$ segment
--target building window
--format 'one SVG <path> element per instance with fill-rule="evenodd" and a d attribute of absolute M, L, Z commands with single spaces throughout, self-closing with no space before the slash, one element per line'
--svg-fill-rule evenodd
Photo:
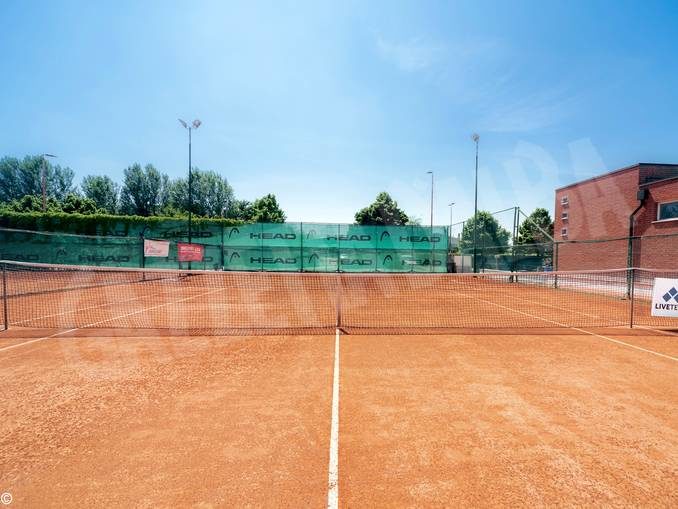
<path fill-rule="evenodd" d="M 657 219 L 660 220 L 678 219 L 678 201 L 673 201 L 675 202 L 660 203 L 658 207 L 658 215 Z"/>
<path fill-rule="evenodd" d="M 561 220 L 566 221 L 568 220 L 569 216 L 568 212 L 566 211 L 565 211 L 561 213 Z"/>
<path fill-rule="evenodd" d="M 568 230 L 567 228 L 563 228 L 562 227 L 561 232 L 562 237 L 567 237 L 568 235 Z"/>
<path fill-rule="evenodd" d="M 561 205 L 567 205 L 569 204 L 569 200 L 567 195 L 565 195 L 561 197 Z"/>

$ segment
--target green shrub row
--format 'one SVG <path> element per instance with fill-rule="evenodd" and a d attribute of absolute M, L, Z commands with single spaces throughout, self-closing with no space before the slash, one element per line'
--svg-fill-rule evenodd
<path fill-rule="evenodd" d="M 135 234 L 145 226 L 154 229 L 168 223 L 188 222 L 188 218 L 166 217 L 154 216 L 150 217 L 97 214 L 87 215 L 58 212 L 31 212 L 25 213 L 0 211 L 0 226 L 6 228 L 19 229 L 44 232 L 67 233 L 85 235 L 115 235 L 119 236 L 122 232 Z M 241 220 L 193 217 L 193 221 L 197 230 L 209 226 L 234 226 L 243 224 Z"/>

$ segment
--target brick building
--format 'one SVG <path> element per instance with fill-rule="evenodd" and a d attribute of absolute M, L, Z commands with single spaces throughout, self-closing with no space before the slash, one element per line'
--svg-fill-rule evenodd
<path fill-rule="evenodd" d="M 557 189 L 555 195 L 554 237 L 558 244 L 557 270 L 611 269 L 627 267 L 629 250 L 629 233 L 633 214 L 633 237 L 644 237 L 632 241 L 632 265 L 636 267 L 678 270 L 678 165 L 640 163 Z"/>

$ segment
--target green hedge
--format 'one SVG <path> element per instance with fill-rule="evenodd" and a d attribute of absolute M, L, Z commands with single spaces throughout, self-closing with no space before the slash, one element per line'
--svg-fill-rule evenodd
<path fill-rule="evenodd" d="M 43 213 L 39 212 L 22 213 L 4 211 L 0 213 L 0 227 L 44 232 L 54 232 L 87 235 L 121 236 L 136 235 L 147 226 L 153 230 L 167 223 L 188 223 L 187 218 L 167 217 L 159 217 L 125 216 L 102 214 L 87 215 L 58 212 Z M 230 219 L 200 218 L 192 218 L 196 230 L 213 226 L 235 226 L 243 224 L 242 221 Z"/>

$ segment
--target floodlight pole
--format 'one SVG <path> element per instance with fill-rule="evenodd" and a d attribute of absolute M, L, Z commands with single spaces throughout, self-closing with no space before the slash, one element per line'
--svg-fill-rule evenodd
<path fill-rule="evenodd" d="M 426 172 L 431 175 L 431 187 L 430 210 L 430 239 L 429 241 L 431 245 L 430 271 L 433 272 L 434 259 L 433 258 L 434 249 L 433 246 L 433 210 L 434 188 L 434 175 L 433 171 Z"/>
<path fill-rule="evenodd" d="M 188 153 L 189 157 L 188 162 L 188 198 L 189 202 L 188 207 L 188 243 L 192 243 L 192 210 L 193 206 L 192 185 L 192 130 L 200 127 L 201 121 L 197 119 L 190 124 L 181 119 L 178 119 L 181 125 L 188 130 L 189 139 L 188 148 Z"/>
<path fill-rule="evenodd" d="M 188 191 L 189 207 L 188 226 L 188 243 L 191 244 L 192 242 L 192 210 L 193 206 L 192 191 L 192 129 L 189 125 L 188 129 L 189 137 L 189 156 L 188 179 Z"/>
<path fill-rule="evenodd" d="M 47 208 L 46 177 L 46 170 L 47 170 L 46 166 L 48 157 L 53 158 L 57 157 L 54 155 L 45 153 L 41 155 L 42 159 L 41 166 L 41 180 L 42 202 L 42 212 L 45 213 Z"/>
<path fill-rule="evenodd" d="M 476 146 L 475 165 L 475 187 L 474 210 L 474 220 L 473 233 L 474 237 L 473 252 L 473 272 L 476 273 L 478 272 L 477 267 L 477 227 L 478 219 L 477 215 L 478 211 L 477 207 L 478 193 L 478 155 L 479 135 L 475 133 L 472 136 L 472 140 L 474 141 Z"/>
<path fill-rule="evenodd" d="M 451 250 L 452 246 L 452 236 L 453 214 L 453 206 L 455 205 L 455 201 L 448 204 L 448 205 L 450 209 L 450 215 L 448 239 L 448 249 Z"/>

